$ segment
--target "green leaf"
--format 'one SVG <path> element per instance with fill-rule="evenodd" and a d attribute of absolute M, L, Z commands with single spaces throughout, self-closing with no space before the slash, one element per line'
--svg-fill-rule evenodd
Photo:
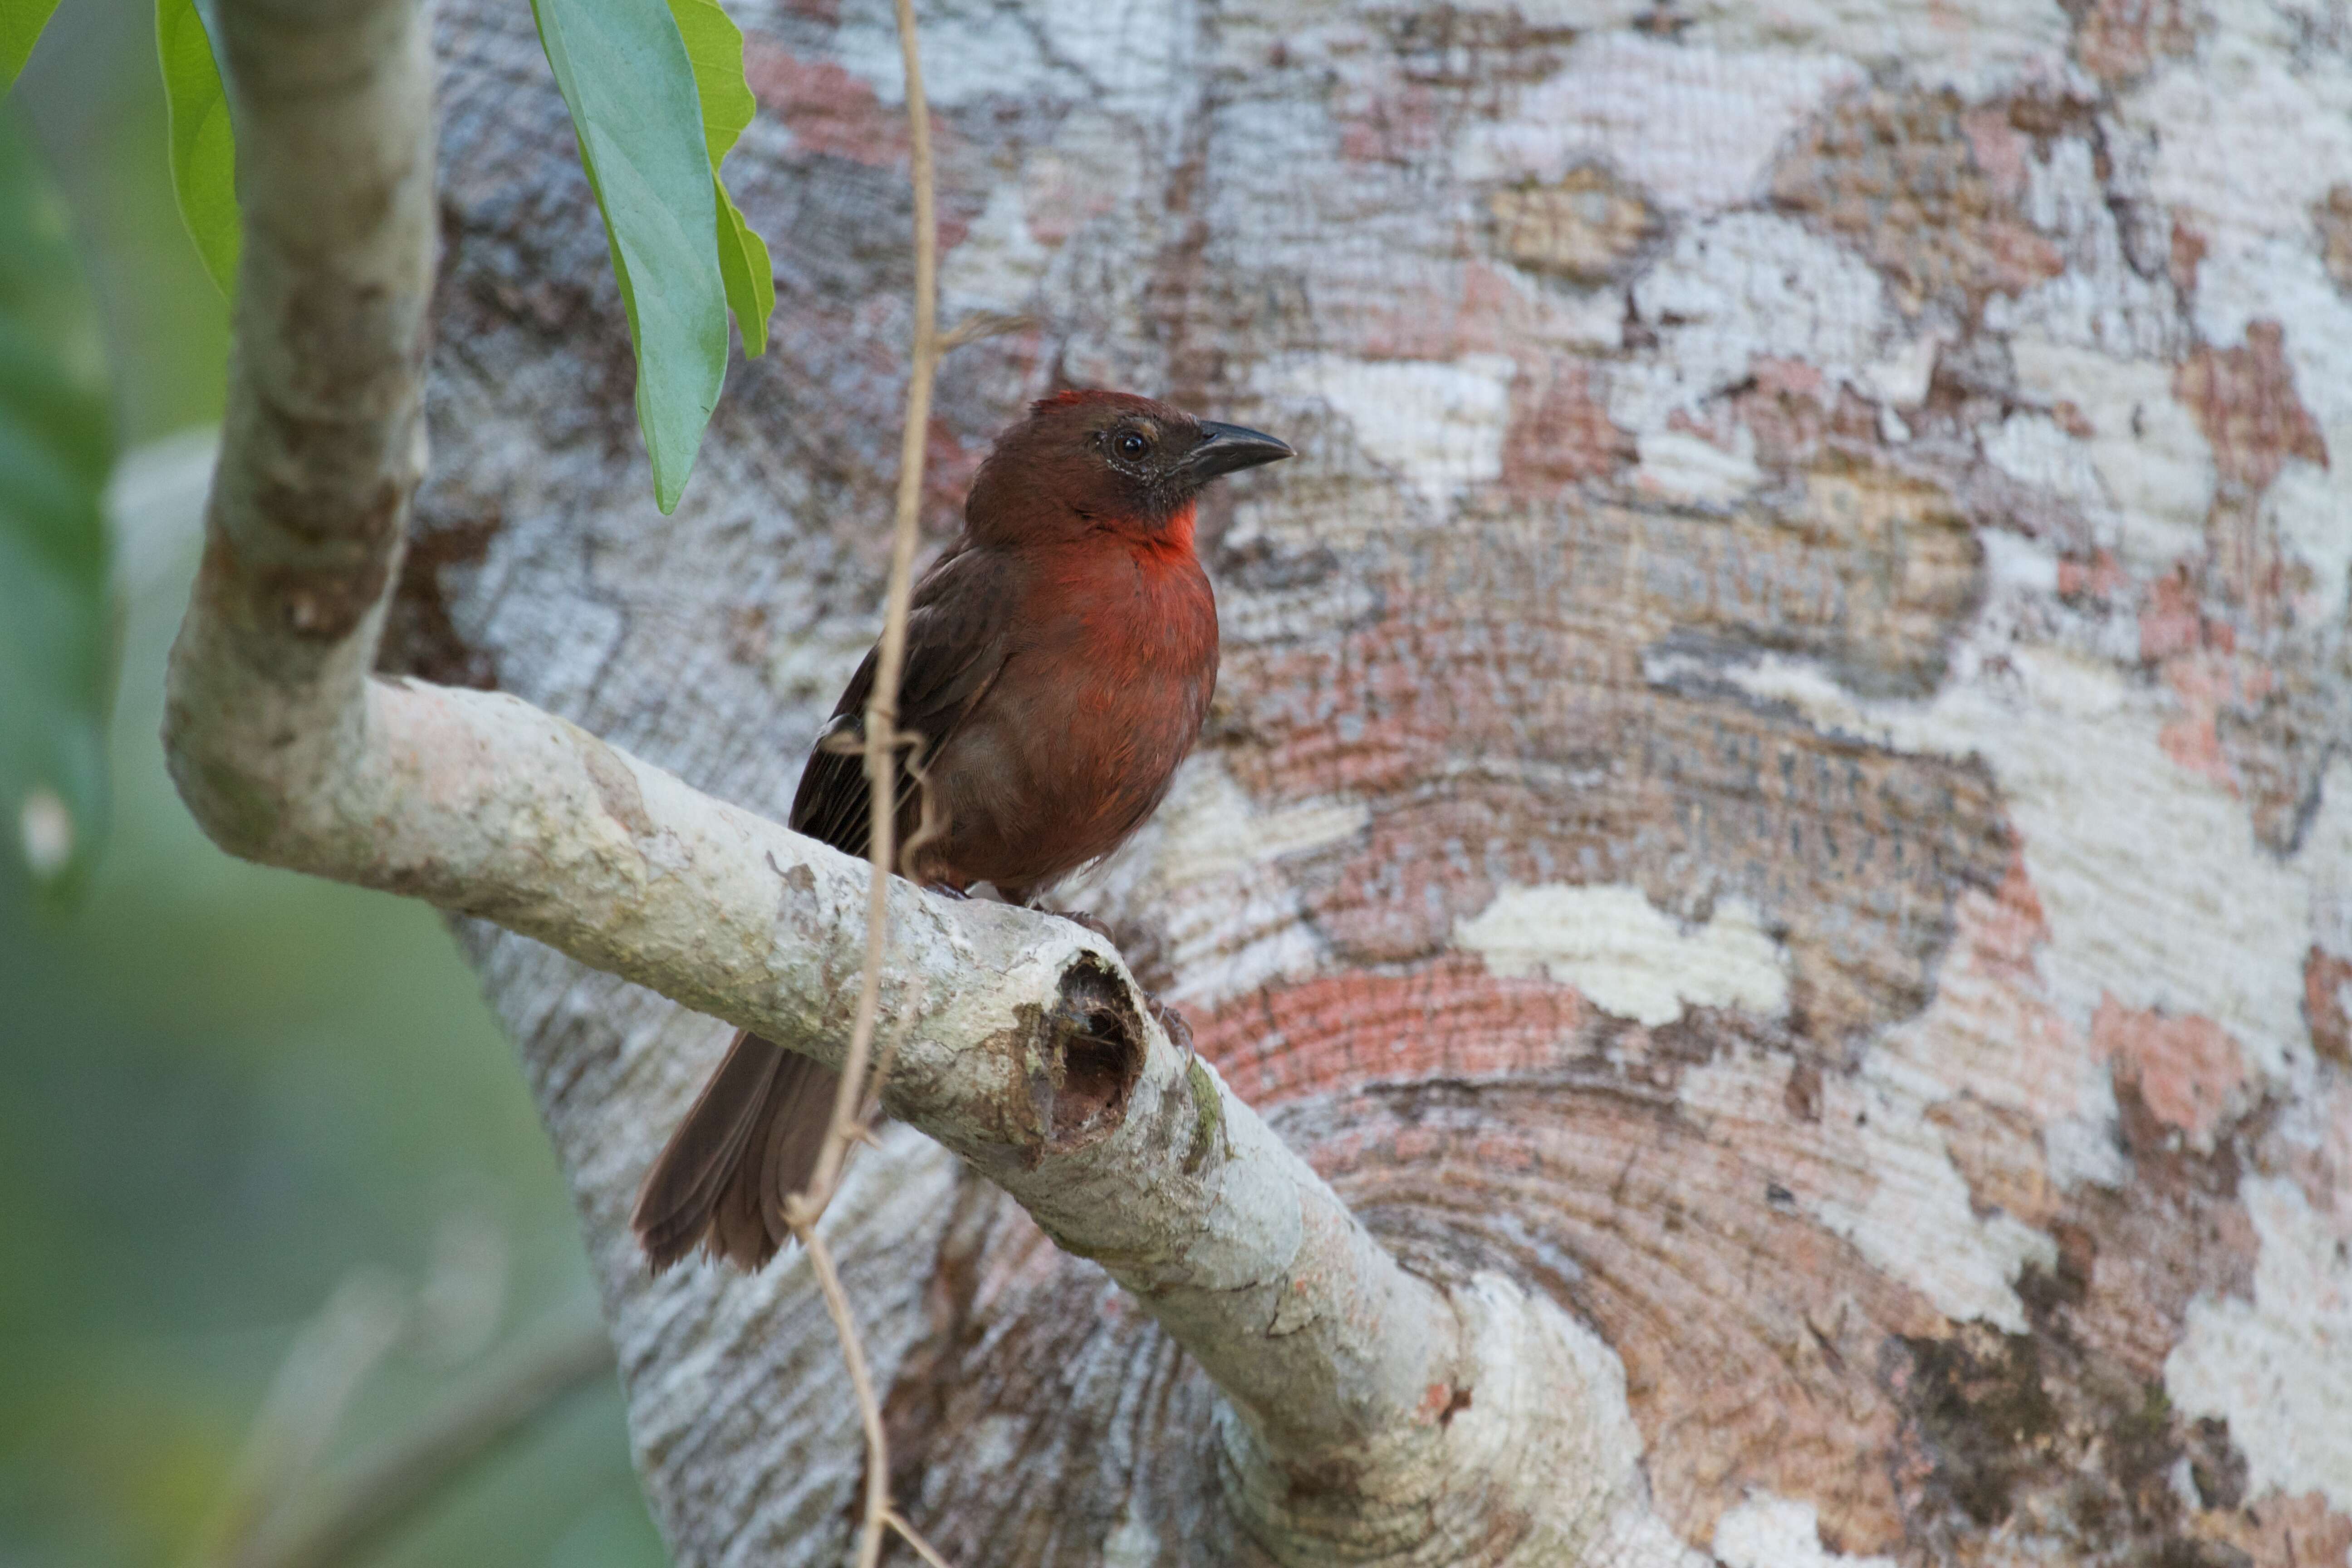
<path fill-rule="evenodd" d="M 773 274 L 768 247 L 723 188 L 714 178 L 719 205 L 719 253 L 726 297 L 742 334 L 747 357 L 758 358 L 765 352 L 768 320 L 776 304 Z"/>
<path fill-rule="evenodd" d="M 757 103 L 744 76 L 742 34 L 716 0 L 667 0 L 671 15 L 677 26 L 693 69 L 707 153 L 714 172 L 754 116 Z"/>
<path fill-rule="evenodd" d="M 704 136 L 719 205 L 718 252 L 728 303 L 742 332 L 747 357 L 758 357 L 764 352 L 767 322 L 776 302 L 772 269 L 767 246 L 733 201 L 719 172 L 723 160 L 756 112 L 756 101 L 744 75 L 742 34 L 716 0 L 667 0 L 693 67 L 701 110 Z"/>
<path fill-rule="evenodd" d="M 0 90 L 11 85 L 24 67 L 58 0 L 0 0 Z"/>
<path fill-rule="evenodd" d="M 0 865 L 24 868 L 45 892 L 65 898 L 79 887 L 102 837 L 106 802 L 103 733 L 110 686 L 110 561 L 100 504 L 111 456 L 100 339 L 60 205 L 41 177 L 13 122 L 0 116 Z"/>
<path fill-rule="evenodd" d="M 652 466 L 657 504 L 666 514 L 676 507 L 723 382 L 727 358 L 727 299 L 717 253 L 719 216 L 693 68 L 679 30 L 665 8 L 642 0 L 531 0 L 541 42 L 572 116 L 586 173 L 600 205 L 636 353 L 636 410 Z"/>
<path fill-rule="evenodd" d="M 234 185 L 234 142 L 226 98 L 210 39 L 194 0 L 157 0 L 156 21 L 158 49 L 168 106 L 170 151 L 174 190 L 183 220 L 218 289 L 232 298 L 242 236 Z"/>

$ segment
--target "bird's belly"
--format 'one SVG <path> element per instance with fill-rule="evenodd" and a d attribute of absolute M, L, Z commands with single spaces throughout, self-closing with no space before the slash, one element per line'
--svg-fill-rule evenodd
<path fill-rule="evenodd" d="M 1129 679 L 1024 683 L 1023 701 L 992 703 L 953 738 L 929 771 L 940 830 L 936 860 L 950 881 L 987 881 L 1012 894 L 1038 889 L 1116 849 L 1155 808 L 1199 731 L 1214 671 L 1199 678 L 1150 669 Z"/>

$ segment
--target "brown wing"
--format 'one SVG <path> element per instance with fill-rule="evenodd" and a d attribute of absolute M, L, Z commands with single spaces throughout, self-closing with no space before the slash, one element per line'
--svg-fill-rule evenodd
<path fill-rule="evenodd" d="M 639 1193 L 632 1222 L 656 1272 L 674 1264 L 699 1243 L 747 1270 L 763 1266 L 788 1237 L 782 1216 L 785 1199 L 805 1187 L 823 1146 L 838 1079 L 833 1071 L 757 1036 L 739 1032 L 725 1058 L 656 1161 Z M 941 746 L 1003 666 L 1013 595 L 1009 563 L 993 552 L 958 549 L 937 563 L 919 585 L 909 612 L 908 656 L 900 688 L 902 726 L 924 736 L 927 752 Z M 790 825 L 855 856 L 867 853 L 868 794 L 860 756 L 827 751 L 820 743 L 803 769 Z M 828 732 L 859 736 L 877 656 L 869 651 L 838 703 Z M 910 778 L 900 790 L 900 842 L 913 832 L 919 805 Z"/>
<path fill-rule="evenodd" d="M 907 649 L 899 692 L 899 727 L 922 736 L 924 754 L 936 755 L 1002 668 L 1008 650 L 1016 565 L 998 551 L 960 546 L 940 560 L 917 585 L 910 606 Z M 789 826 L 853 856 L 866 856 L 871 808 L 861 753 L 827 748 L 827 740 L 861 740 L 878 655 L 878 644 L 853 674 L 801 775 Z M 903 769 L 899 773 L 898 839 L 903 846 L 914 829 L 919 813 L 913 777 Z"/>

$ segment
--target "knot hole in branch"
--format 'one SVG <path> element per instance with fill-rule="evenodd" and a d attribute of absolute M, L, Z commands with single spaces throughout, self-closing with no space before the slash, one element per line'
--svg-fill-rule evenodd
<path fill-rule="evenodd" d="M 1032 1060 L 1030 1091 L 1051 1152 L 1070 1152 L 1097 1142 L 1120 1127 L 1144 1061 L 1144 1028 L 1127 985 L 1101 959 L 1087 953 L 1063 973 L 1055 1006 L 1043 1022 L 1039 1049 Z"/>

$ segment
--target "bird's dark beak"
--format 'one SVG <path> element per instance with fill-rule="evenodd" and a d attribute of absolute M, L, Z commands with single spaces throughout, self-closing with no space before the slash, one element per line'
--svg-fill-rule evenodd
<path fill-rule="evenodd" d="M 1213 421 L 1199 421 L 1200 439 L 1181 461 L 1182 471 L 1197 485 L 1222 475 L 1295 456 L 1293 448 L 1280 439 L 1244 426 Z"/>

